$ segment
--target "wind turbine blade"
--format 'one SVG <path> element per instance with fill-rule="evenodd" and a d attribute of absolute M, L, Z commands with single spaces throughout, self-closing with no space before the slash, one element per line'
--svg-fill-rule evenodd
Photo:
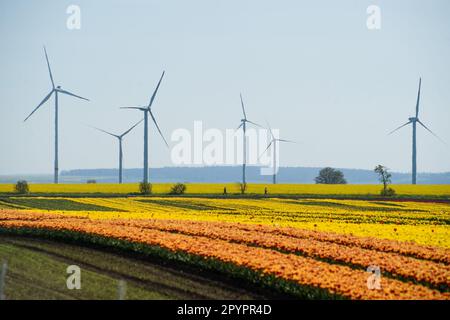
<path fill-rule="evenodd" d="M 246 120 L 246 122 L 250 123 L 258 127 L 263 128 L 264 128 L 264 127 L 256 123 L 249 120 Z"/>
<path fill-rule="evenodd" d="M 408 122 L 400 126 L 394 130 L 389 133 L 388 135 L 390 135 L 396 131 L 407 125 L 411 123 L 411 121 L 408 121 Z"/>
<path fill-rule="evenodd" d="M 240 94 L 241 105 L 244 117 L 244 119 L 247 119 L 245 110 L 244 106 L 243 97 L 242 99 L 242 94 Z"/>
<path fill-rule="evenodd" d="M 267 120 L 266 123 L 267 125 L 273 140 L 275 139 L 275 136 L 274 136 L 269 123 L 268 122 Z"/>
<path fill-rule="evenodd" d="M 29 118 L 30 118 L 32 114 L 40 108 L 51 96 L 54 91 L 53 89 L 39 104 L 25 119 L 24 122 Z"/>
<path fill-rule="evenodd" d="M 50 77 L 52 84 L 53 89 L 55 89 L 55 86 L 51 70 L 49 61 L 47 53 L 45 46 L 44 45 L 44 50 L 47 64 Z"/>
<path fill-rule="evenodd" d="M 243 123 L 241 123 L 235 130 L 235 132 L 239 130 L 243 125 Z"/>
<path fill-rule="evenodd" d="M 92 128 L 107 134 L 117 138 L 119 138 L 119 136 L 104 130 L 93 126 L 89 126 Z"/>
<path fill-rule="evenodd" d="M 155 124 L 157 129 L 164 141 L 167 147 L 169 147 L 169 146 L 160 129 L 152 112 L 150 110 L 149 114 L 150 113 L 152 119 Z"/>
<path fill-rule="evenodd" d="M 132 130 L 144 120 L 145 119 L 142 119 L 134 125 L 129 129 L 122 134 L 121 137 L 125 136 L 127 134 Z"/>
<path fill-rule="evenodd" d="M 268 145 L 264 151 L 262 152 L 258 158 L 258 161 L 264 153 L 268 150 L 274 141 L 273 139 Z"/>
<path fill-rule="evenodd" d="M 147 108 L 137 107 L 120 107 L 120 109 L 134 109 L 142 111 L 147 111 Z"/>
<path fill-rule="evenodd" d="M 66 90 L 61 89 L 57 89 L 55 90 L 61 93 L 69 95 L 83 100 L 90 101 L 89 99 L 76 95 Z"/>
<path fill-rule="evenodd" d="M 291 143 L 297 143 L 297 142 L 289 140 L 283 139 L 277 139 L 277 141 Z"/>
<path fill-rule="evenodd" d="M 421 90 L 421 77 L 419 81 L 419 86 L 417 99 L 416 108 L 416 118 L 418 117 L 419 111 L 420 98 Z"/>
<path fill-rule="evenodd" d="M 165 71 L 163 71 L 163 72 L 160 79 L 150 100 L 148 107 L 149 108 L 151 107 L 155 98 L 160 85 L 165 73 Z"/>
<path fill-rule="evenodd" d="M 447 143 L 438 136 L 425 125 L 419 120 L 418 121 L 420 125 L 421 125 L 434 136 L 442 142 L 442 143 L 447 144 Z"/>

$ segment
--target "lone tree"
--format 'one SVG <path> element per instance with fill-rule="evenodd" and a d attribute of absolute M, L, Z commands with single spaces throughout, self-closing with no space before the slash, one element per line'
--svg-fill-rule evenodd
<path fill-rule="evenodd" d="M 330 167 L 327 167 L 320 170 L 319 175 L 315 178 L 315 182 L 318 184 L 346 184 L 347 182 L 344 177 L 343 173 L 339 170 L 334 169 Z"/>
<path fill-rule="evenodd" d="M 238 182 L 237 185 L 241 193 L 241 194 L 245 194 L 247 190 L 247 183 L 244 183 Z"/>
<path fill-rule="evenodd" d="M 382 184 L 383 182 L 383 188 L 381 192 L 382 197 L 383 196 L 390 196 L 395 195 L 395 190 L 389 187 L 389 185 L 391 182 L 391 175 L 388 171 L 388 168 L 382 165 L 377 165 L 374 170 L 379 176 L 379 179 Z"/>

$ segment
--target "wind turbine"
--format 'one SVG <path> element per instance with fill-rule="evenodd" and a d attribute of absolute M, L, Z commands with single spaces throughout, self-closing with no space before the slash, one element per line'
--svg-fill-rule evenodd
<path fill-rule="evenodd" d="M 247 119 L 242 94 L 240 94 L 241 105 L 243 113 L 244 118 L 242 120 L 241 118 L 241 123 L 236 130 L 236 131 L 240 129 L 242 126 L 243 132 L 243 166 L 242 171 L 243 169 L 242 176 L 243 183 L 245 186 L 246 182 L 246 157 L 247 159 L 246 152 L 246 129 L 247 123 L 250 123 L 258 127 L 263 128 L 260 125 Z"/>
<path fill-rule="evenodd" d="M 150 99 L 149 104 L 145 106 L 121 107 L 123 109 L 134 109 L 139 110 L 144 112 L 144 169 L 143 182 L 148 184 L 148 115 L 150 115 L 158 131 L 165 143 L 168 148 L 168 144 L 161 131 L 152 112 L 151 108 L 162 80 L 164 76 L 165 72 L 164 70 L 163 72 L 153 94 Z"/>
<path fill-rule="evenodd" d="M 276 143 L 279 142 L 295 143 L 297 142 L 283 139 L 276 138 L 273 133 L 269 124 L 267 123 L 272 139 L 269 143 L 267 147 L 260 156 L 261 157 L 270 147 L 273 143 L 273 166 L 274 170 L 273 175 L 273 184 L 276 184 L 276 175 L 277 171 L 276 160 L 276 152 L 277 148 Z"/>
<path fill-rule="evenodd" d="M 44 47 L 44 51 L 49 73 L 52 86 L 52 90 L 48 94 L 30 114 L 25 118 L 24 122 L 35 112 L 54 94 L 55 98 L 55 148 L 54 171 L 54 183 L 57 184 L 58 182 L 58 173 L 59 169 L 58 162 L 58 93 L 69 95 L 83 100 L 90 101 L 88 99 L 81 97 L 61 88 L 61 86 L 55 86 L 54 80 L 52 74 L 48 57 L 45 46 Z"/>
<path fill-rule="evenodd" d="M 416 132 L 417 124 L 418 123 L 433 135 L 437 138 L 443 142 L 437 135 L 433 132 L 424 124 L 420 121 L 419 116 L 419 110 L 421 91 L 421 77 L 419 80 L 419 86 L 416 105 L 416 110 L 415 117 L 410 117 L 407 122 L 389 133 L 390 135 L 400 129 L 407 125 L 412 124 L 413 133 L 412 134 L 412 184 L 416 184 L 417 174 L 417 149 L 416 140 L 417 136 Z"/>
<path fill-rule="evenodd" d="M 142 118 L 140 121 L 135 124 L 130 128 L 121 134 L 122 135 L 117 135 L 104 130 L 99 128 L 93 127 L 95 129 L 117 138 L 119 142 L 119 184 L 123 183 L 122 182 L 122 170 L 123 166 L 122 165 L 123 161 L 122 142 L 123 137 L 125 136 L 144 120 Z"/>

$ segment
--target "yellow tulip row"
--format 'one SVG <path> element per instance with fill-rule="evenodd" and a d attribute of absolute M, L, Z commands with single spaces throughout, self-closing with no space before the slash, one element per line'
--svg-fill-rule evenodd
<path fill-rule="evenodd" d="M 216 199 L 194 198 L 156 198 L 135 197 L 131 198 L 64 198 L 72 201 L 110 208 L 112 211 L 77 211 L 53 210 L 54 213 L 62 213 L 67 215 L 88 217 L 92 219 L 147 219 L 151 218 L 185 220 L 235 222 L 279 226 L 286 226 L 310 230 L 322 231 L 401 241 L 409 241 L 424 245 L 450 248 L 450 230 L 448 223 L 450 216 L 450 205 L 442 203 L 430 203 L 410 202 L 346 200 L 318 199 L 302 199 L 298 200 L 273 198 L 267 199 Z M 47 210 L 41 210 L 33 209 L 34 212 L 47 212 Z"/>

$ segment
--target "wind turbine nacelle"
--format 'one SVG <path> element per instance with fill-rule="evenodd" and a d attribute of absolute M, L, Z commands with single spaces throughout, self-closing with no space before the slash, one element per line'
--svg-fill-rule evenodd
<path fill-rule="evenodd" d="M 415 117 L 411 117 L 410 116 L 409 121 L 414 122 L 418 120 L 419 119 Z"/>

